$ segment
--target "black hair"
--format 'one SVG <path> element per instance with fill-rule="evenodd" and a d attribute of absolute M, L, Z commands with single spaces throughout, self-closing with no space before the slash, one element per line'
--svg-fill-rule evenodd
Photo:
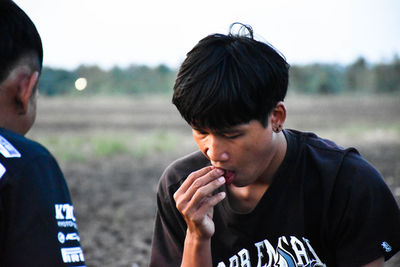
<path fill-rule="evenodd" d="M 268 124 L 267 117 L 279 101 L 283 101 L 286 95 L 288 84 L 288 77 L 289 65 L 281 54 L 269 44 L 255 40 L 253 36 L 253 31 L 250 26 L 239 23 L 232 23 L 229 35 L 219 34 L 212 34 L 201 40 L 187 55 L 178 72 L 174 87 L 172 101 L 184 119 L 193 127 L 204 129 L 222 130 L 243 123 L 247 123 L 254 119 L 258 120 L 264 127 Z M 238 33 L 233 35 L 233 28 L 236 24 L 240 26 Z"/>
<path fill-rule="evenodd" d="M 18 61 L 25 56 L 33 57 L 32 66 L 40 72 L 42 68 L 43 56 L 43 49 L 40 36 L 34 24 L 24 11 L 20 8 L 11 0 L 0 0 L 0 32 L 1 36 L 0 43 L 0 82 L 7 78 L 10 72 Z"/>

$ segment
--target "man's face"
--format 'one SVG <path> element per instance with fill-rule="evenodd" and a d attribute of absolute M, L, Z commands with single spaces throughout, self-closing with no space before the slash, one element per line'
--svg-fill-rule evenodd
<path fill-rule="evenodd" d="M 268 119 L 268 126 L 264 127 L 260 122 L 253 120 L 248 123 L 238 125 L 220 132 L 212 131 L 205 129 L 199 129 L 193 128 L 193 137 L 199 148 L 210 161 L 214 167 L 225 170 L 226 183 L 241 187 L 249 185 L 257 181 L 268 179 L 268 169 L 277 150 L 278 143 L 276 135 L 272 130 L 271 123 L 271 119 Z"/>

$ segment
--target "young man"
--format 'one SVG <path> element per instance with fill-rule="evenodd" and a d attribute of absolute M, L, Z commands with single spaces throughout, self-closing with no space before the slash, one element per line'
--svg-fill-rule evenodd
<path fill-rule="evenodd" d="M 23 136 L 31 127 L 35 119 L 39 77 L 41 72 L 43 55 L 41 39 L 33 23 L 23 11 L 13 2 L 2 0 L 0 4 L 0 177 L 0 266 L 84 266 L 84 256 L 81 248 L 74 211 L 66 183 L 57 163 L 50 153 L 39 144 L 27 139 Z"/>
<path fill-rule="evenodd" d="M 151 266 L 339 266 L 383 266 L 383 262 L 400 249 L 400 212 L 395 200 L 378 172 L 363 159 L 355 149 L 343 149 L 330 141 L 322 139 L 313 134 L 283 129 L 286 117 L 286 110 L 283 101 L 287 92 L 289 66 L 283 57 L 269 45 L 253 40 L 252 28 L 242 25 L 247 32 L 247 36 L 214 34 L 202 39 L 188 54 L 179 71 L 174 88 L 173 101 L 183 117 L 193 128 L 193 136 L 199 150 L 171 164 L 162 175 L 157 196 L 158 207 L 152 247 Z"/>

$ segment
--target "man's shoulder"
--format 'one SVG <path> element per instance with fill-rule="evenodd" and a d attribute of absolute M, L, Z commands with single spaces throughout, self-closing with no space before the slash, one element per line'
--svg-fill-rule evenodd
<path fill-rule="evenodd" d="M 185 179 L 191 173 L 206 166 L 210 165 L 209 160 L 199 151 L 195 151 L 176 160 L 169 165 L 165 170 L 161 178 L 161 182 L 166 184 L 167 186 L 178 183 Z"/>
<path fill-rule="evenodd" d="M 295 139 L 302 144 L 315 149 L 322 150 L 330 151 L 335 153 L 337 152 L 341 153 L 345 152 L 346 149 L 341 146 L 337 144 L 333 141 L 325 138 L 323 138 L 312 132 L 303 132 L 295 130 L 288 130 L 284 133 L 291 139 Z"/>
<path fill-rule="evenodd" d="M 22 153 L 27 156 L 30 154 L 36 154 L 38 155 L 43 154 L 48 155 L 49 153 L 47 149 L 42 145 L 37 142 L 23 136 L 14 132 L 0 128 L 0 137 L 2 146 L 10 144 L 16 149 Z"/>
<path fill-rule="evenodd" d="M 362 157 L 358 151 L 354 147 L 344 148 L 338 145 L 333 141 L 319 137 L 312 133 L 306 133 L 291 131 L 292 139 L 296 139 L 302 151 L 301 154 L 306 158 L 305 162 L 317 170 L 320 175 L 324 177 L 325 183 L 331 181 L 332 186 L 342 184 L 349 189 L 349 184 L 362 184 L 366 186 L 374 186 L 378 183 L 382 183 L 383 179 L 381 175 L 372 164 Z"/>
<path fill-rule="evenodd" d="M 48 150 L 45 147 L 38 143 L 23 136 L 8 130 L 0 128 L 0 160 L 3 164 L 10 165 L 20 165 L 24 162 L 28 162 L 33 160 L 39 157 L 52 157 Z"/>
<path fill-rule="evenodd" d="M 320 162 L 325 168 L 328 165 L 342 165 L 343 161 L 346 161 L 351 158 L 353 164 L 363 160 L 358 151 L 353 147 L 345 148 L 328 139 L 322 138 L 313 133 L 309 132 L 301 132 L 293 130 L 286 131 L 286 134 L 288 139 L 292 147 L 295 147 L 296 153 L 307 156 L 309 160 L 312 159 L 316 163 Z"/>

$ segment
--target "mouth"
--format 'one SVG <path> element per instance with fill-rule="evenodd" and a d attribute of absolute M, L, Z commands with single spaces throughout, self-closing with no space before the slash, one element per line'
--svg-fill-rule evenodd
<path fill-rule="evenodd" d="M 233 181 L 235 176 L 235 172 L 233 171 L 226 170 L 221 168 L 218 168 L 224 171 L 224 174 L 223 175 L 226 181 L 225 182 L 226 185 L 230 185 Z"/>

